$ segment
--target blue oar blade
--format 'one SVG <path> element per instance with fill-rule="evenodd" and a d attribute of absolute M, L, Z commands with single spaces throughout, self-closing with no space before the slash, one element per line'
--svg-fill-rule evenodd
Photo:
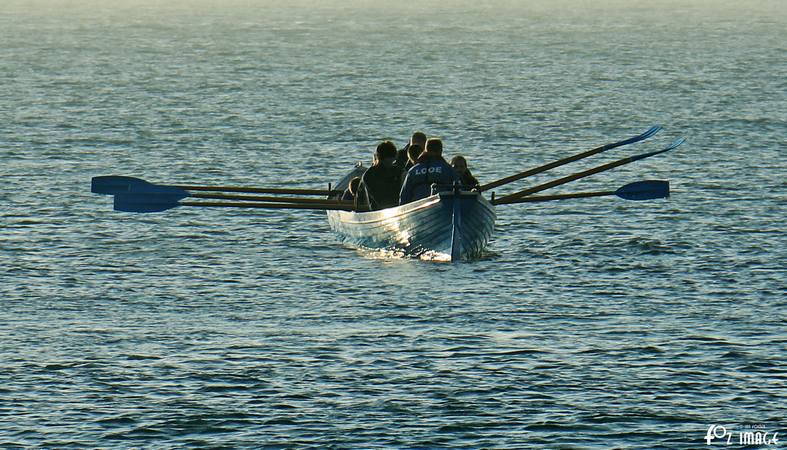
<path fill-rule="evenodd" d="M 124 176 L 98 176 L 91 179 L 91 193 L 112 195 L 130 192 L 132 184 L 145 183 L 145 181 L 137 178 Z"/>
<path fill-rule="evenodd" d="M 645 181 L 641 181 L 628 184 L 618 189 L 615 193 L 618 197 L 628 200 L 633 200 L 637 201 L 642 200 L 648 200 L 669 197 L 669 182 L 661 180 L 649 180 Z"/>
<path fill-rule="evenodd" d="M 636 161 L 667 152 L 676 148 L 683 144 L 686 140 L 684 138 L 680 138 L 673 141 L 670 145 L 663 149 L 642 154 L 631 157 L 631 162 Z"/>
<path fill-rule="evenodd" d="M 124 176 L 101 176 L 92 178 L 91 185 L 91 190 L 93 193 L 114 195 L 119 194 L 144 194 L 159 195 L 180 196 L 181 199 L 189 196 L 188 192 L 180 188 L 153 184 L 139 178 Z"/>
<path fill-rule="evenodd" d="M 615 147 L 626 145 L 637 142 L 647 139 L 655 134 L 662 129 L 662 125 L 655 125 L 645 132 L 640 135 L 621 141 L 612 145 Z"/>
<path fill-rule="evenodd" d="M 662 129 L 662 125 L 655 125 L 647 131 L 642 135 L 642 139 L 646 139 L 653 136 L 654 135 Z"/>
<path fill-rule="evenodd" d="M 143 213 L 164 211 L 179 206 L 178 201 L 184 197 L 178 195 L 156 194 L 140 194 L 134 193 L 132 194 L 116 194 L 114 198 L 114 209 L 117 211 Z"/>

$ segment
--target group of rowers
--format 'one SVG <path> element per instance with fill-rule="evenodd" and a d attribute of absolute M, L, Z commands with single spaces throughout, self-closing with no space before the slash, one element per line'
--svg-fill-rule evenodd
<path fill-rule="evenodd" d="M 437 138 L 428 138 L 423 132 L 415 132 L 404 148 L 398 150 L 393 142 L 387 140 L 379 144 L 375 151 L 373 165 L 365 171 L 363 175 L 352 180 L 340 199 L 354 202 L 372 210 L 378 210 L 408 203 L 432 195 L 432 184 L 452 186 L 459 182 L 467 190 L 477 188 L 479 184 L 468 169 L 466 159 L 460 155 L 453 157 L 450 164 L 443 158 L 443 142 Z"/>

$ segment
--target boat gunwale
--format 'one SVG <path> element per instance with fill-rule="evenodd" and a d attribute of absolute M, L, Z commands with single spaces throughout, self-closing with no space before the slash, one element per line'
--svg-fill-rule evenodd
<path fill-rule="evenodd" d="M 425 198 L 407 204 L 379 210 L 358 212 L 359 211 L 331 210 L 327 211 L 328 215 L 337 216 L 341 223 L 347 224 L 358 225 L 377 223 L 383 223 L 433 207 L 440 204 L 444 197 L 473 198 L 485 207 L 492 215 L 496 217 L 496 213 L 493 204 L 486 199 L 481 193 L 473 191 L 462 191 L 458 193 L 447 191 L 435 194 Z"/>

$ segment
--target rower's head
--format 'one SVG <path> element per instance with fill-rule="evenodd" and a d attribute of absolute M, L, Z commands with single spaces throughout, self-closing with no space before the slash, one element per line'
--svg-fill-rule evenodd
<path fill-rule="evenodd" d="M 443 145 L 442 141 L 438 138 L 431 138 L 426 141 L 425 148 L 426 152 L 441 156 L 443 151 Z"/>
<path fill-rule="evenodd" d="M 348 188 L 351 194 L 356 195 L 358 190 L 359 185 L 361 181 L 361 177 L 354 177 L 350 182 Z"/>
<path fill-rule="evenodd" d="M 451 161 L 451 165 L 457 173 L 461 174 L 467 172 L 467 162 L 464 156 L 458 155 L 453 157 Z"/>
<path fill-rule="evenodd" d="M 425 146 L 427 139 L 426 135 L 422 132 L 418 131 L 414 133 L 413 134 L 410 140 L 410 145 L 418 145 L 422 148 Z"/>
<path fill-rule="evenodd" d="M 418 144 L 411 144 L 408 148 L 408 158 L 411 163 L 414 164 L 418 161 L 418 159 L 423 152 L 423 146 Z"/>
<path fill-rule="evenodd" d="M 375 155 L 377 163 L 385 167 L 391 167 L 396 158 L 397 152 L 396 146 L 390 141 L 384 141 L 378 145 L 376 149 Z"/>

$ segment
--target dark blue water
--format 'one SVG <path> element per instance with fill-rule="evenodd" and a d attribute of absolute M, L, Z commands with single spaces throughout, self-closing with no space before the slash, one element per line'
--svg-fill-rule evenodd
<path fill-rule="evenodd" d="M 787 13 L 779 1 L 608 2 L 603 4 L 488 2 L 328 3 L 251 1 L 172 3 L 136 0 L 113 6 L 91 1 L 5 1 L 0 8 L 0 264 L 0 448 L 728 448 L 720 439 L 708 447 L 704 436 L 715 423 L 733 432 L 752 424 L 785 433 L 787 240 L 785 221 L 787 182 Z M 108 197 L 89 194 L 90 177 L 111 174 L 132 175 L 159 182 L 321 188 L 341 177 L 358 160 L 369 161 L 376 143 L 387 137 L 401 145 L 416 128 L 444 139 L 447 154 L 463 153 L 482 183 L 643 131 L 656 122 L 666 129 L 650 140 L 499 189 L 498 196 L 628 155 L 660 148 L 681 135 L 689 140 L 676 151 L 554 189 L 558 192 L 613 189 L 638 179 L 670 179 L 674 193 L 669 200 L 638 202 L 601 198 L 542 204 L 501 206 L 489 255 L 479 261 L 451 264 L 392 258 L 343 246 L 332 236 L 323 212 L 178 209 L 146 216 L 115 212 Z"/>

